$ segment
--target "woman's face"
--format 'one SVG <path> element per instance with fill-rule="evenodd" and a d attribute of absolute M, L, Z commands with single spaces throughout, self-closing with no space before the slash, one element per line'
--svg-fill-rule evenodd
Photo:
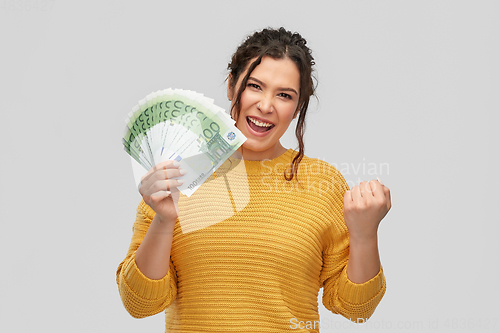
<path fill-rule="evenodd" d="M 271 159 L 283 154 L 287 150 L 280 144 L 279 140 L 297 114 L 300 88 L 300 73 L 294 62 L 288 58 L 276 59 L 267 56 L 262 58 L 261 63 L 254 69 L 249 78 L 246 87 L 241 96 L 239 117 L 236 122 L 236 126 L 245 136 L 247 140 L 243 145 L 243 158 L 249 160 L 258 160 Z M 247 71 L 240 75 L 234 90 L 228 84 L 228 98 L 234 101 L 241 82 Z"/>

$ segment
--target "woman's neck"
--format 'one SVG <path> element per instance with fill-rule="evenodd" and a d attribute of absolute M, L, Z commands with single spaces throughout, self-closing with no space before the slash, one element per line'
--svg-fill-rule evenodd
<path fill-rule="evenodd" d="M 245 147 L 241 145 L 238 151 L 243 155 L 243 160 L 250 161 L 255 161 L 270 160 L 280 156 L 289 149 L 284 148 L 278 141 L 278 144 L 272 149 L 264 151 L 255 151 L 243 148 Z"/>

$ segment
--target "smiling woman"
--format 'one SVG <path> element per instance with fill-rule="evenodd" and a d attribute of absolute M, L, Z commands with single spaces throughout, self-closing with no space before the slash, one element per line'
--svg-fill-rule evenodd
<path fill-rule="evenodd" d="M 287 149 L 282 146 L 279 140 L 288 128 L 292 120 L 297 116 L 300 86 L 300 74 L 295 64 L 289 59 L 274 59 L 267 56 L 262 58 L 261 63 L 256 67 L 247 81 L 246 87 L 239 98 L 239 109 L 237 113 L 233 107 L 232 117 L 237 120 L 236 125 L 248 139 L 241 149 L 244 160 L 255 160 L 272 159 L 284 153 Z M 228 87 L 228 99 L 236 99 L 235 92 L 239 90 L 242 84 L 243 76 L 234 87 L 230 81 Z"/>
<path fill-rule="evenodd" d="M 265 83 L 259 80 L 258 74 L 262 72 L 269 81 L 275 85 L 273 89 L 282 89 L 278 92 L 281 97 L 290 99 L 286 106 L 290 106 L 295 103 L 295 107 L 292 120 L 298 116 L 297 126 L 295 131 L 299 147 L 299 151 L 294 157 L 289 174 L 284 176 L 289 180 L 293 177 L 298 166 L 304 155 L 304 146 L 303 137 L 305 126 L 305 120 L 310 98 L 314 93 L 315 89 L 312 76 L 314 61 L 310 49 L 306 46 L 307 42 L 300 34 L 287 31 L 283 28 L 277 30 L 266 29 L 251 36 L 244 41 L 233 55 L 228 67 L 230 71 L 228 83 L 228 98 L 233 101 L 231 109 L 232 116 L 237 120 L 242 109 L 241 100 L 248 84 L 255 84 L 255 89 L 261 89 L 266 88 Z M 262 69 L 258 69 L 263 61 L 267 63 L 266 69 L 271 69 L 278 77 L 268 74 Z M 282 151 L 281 145 L 276 147 L 275 155 Z M 269 104 L 269 111 L 272 111 L 273 104 Z M 274 68 L 270 63 L 274 59 Z M 250 148 L 250 141 L 245 148 Z M 246 159 L 254 159 L 249 155 Z M 256 106 L 263 106 L 259 102 Z M 267 102 L 271 103 L 273 101 L 268 99 Z M 259 72 L 255 75 L 255 69 Z"/>
<path fill-rule="evenodd" d="M 319 331 L 318 292 L 323 287 L 323 303 L 326 308 L 357 323 L 363 322 L 372 315 L 384 294 L 386 286 L 378 252 L 377 237 L 378 225 L 390 208 L 390 190 L 378 181 L 364 182 L 350 190 L 341 173 L 330 164 L 304 155 L 303 135 L 309 99 L 314 93 L 312 73 L 314 61 L 302 35 L 282 29 L 263 29 L 250 36 L 238 47 L 228 67 L 229 71 L 227 93 L 232 102 L 230 114 L 247 140 L 240 149 L 247 172 L 235 175 L 246 185 L 213 191 L 209 197 L 228 195 L 236 199 L 242 187 L 250 193 L 248 204 L 229 218 L 221 218 L 218 223 L 183 234 L 172 197 L 185 174 L 174 161 L 166 161 L 152 168 L 142 181 L 139 191 L 143 198 L 139 205 L 131 244 L 126 257 L 118 267 L 117 280 L 123 303 L 133 317 L 143 317 L 166 311 L 166 332 L 283 332 L 293 330 L 315 332 Z M 215 201 L 205 200 L 197 207 L 186 207 L 185 215 L 201 215 L 194 212 L 203 211 L 202 218 L 219 217 L 222 211 Z M 280 140 L 293 119 L 298 117 L 296 132 L 299 151 L 283 147 Z M 151 196 L 159 190 L 167 191 L 165 196 Z M 230 165 L 236 160 L 228 159 Z"/>

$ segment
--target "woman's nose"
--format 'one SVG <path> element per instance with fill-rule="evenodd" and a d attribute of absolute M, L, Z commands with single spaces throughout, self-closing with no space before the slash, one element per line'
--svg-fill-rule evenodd
<path fill-rule="evenodd" d="M 271 113 L 273 110 L 272 99 L 270 98 L 263 98 L 257 105 L 258 108 L 261 112 L 266 113 Z"/>

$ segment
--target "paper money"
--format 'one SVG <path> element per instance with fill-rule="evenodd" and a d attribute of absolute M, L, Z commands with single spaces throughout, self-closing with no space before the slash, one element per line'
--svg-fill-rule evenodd
<path fill-rule="evenodd" d="M 213 172 L 243 144 L 246 139 L 238 129 L 234 126 L 234 122 L 223 109 L 213 104 L 213 100 L 195 92 L 177 89 L 166 89 L 161 91 L 153 92 L 139 102 L 128 115 L 123 140 L 124 149 L 137 163 L 143 167 L 145 173 L 155 165 L 166 160 L 177 160 L 188 172 L 183 178 L 184 184 L 178 188 L 182 193 L 188 196 L 194 193 Z"/>

